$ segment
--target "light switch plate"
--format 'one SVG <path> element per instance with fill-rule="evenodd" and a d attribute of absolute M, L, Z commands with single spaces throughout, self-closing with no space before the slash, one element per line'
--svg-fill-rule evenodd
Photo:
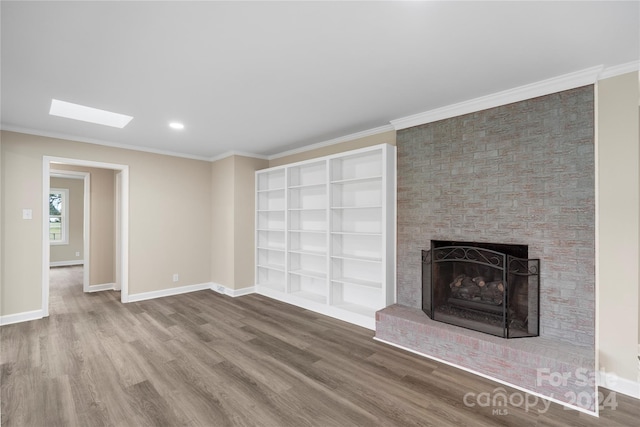
<path fill-rule="evenodd" d="M 23 209 L 22 212 L 22 219 L 29 220 L 33 219 L 32 218 L 32 209 Z"/>

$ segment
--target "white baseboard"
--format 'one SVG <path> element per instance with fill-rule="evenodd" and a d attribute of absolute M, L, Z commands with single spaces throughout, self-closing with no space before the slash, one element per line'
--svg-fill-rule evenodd
<path fill-rule="evenodd" d="M 146 300 L 181 294 L 193 292 L 203 290 L 208 290 L 212 289 L 212 282 L 206 283 L 191 285 L 160 290 L 135 294 L 129 294 L 128 298 L 128 302 L 133 302 Z"/>
<path fill-rule="evenodd" d="M 0 316 L 0 325 L 4 326 L 5 325 L 13 324 L 23 322 L 40 319 L 44 318 L 42 309 L 38 309 L 40 310 L 36 310 L 8 315 Z"/>
<path fill-rule="evenodd" d="M 604 372 L 597 372 L 597 378 L 598 386 L 603 387 L 615 392 L 620 393 L 633 398 L 640 399 L 640 377 L 639 381 L 635 381 L 623 378 L 620 378 L 614 375 Z"/>
<path fill-rule="evenodd" d="M 109 290 L 113 290 L 117 289 L 115 283 L 104 283 L 106 284 L 90 285 L 88 288 L 88 292 L 95 292 Z"/>
<path fill-rule="evenodd" d="M 255 293 L 255 286 L 251 286 L 253 287 L 248 287 L 240 289 L 235 290 L 231 290 L 227 295 L 229 295 L 233 297 L 239 297 L 241 296 L 250 294 Z"/>
<path fill-rule="evenodd" d="M 60 261 L 50 262 L 50 267 L 73 266 L 78 265 L 82 265 L 84 264 L 83 260 L 71 260 L 69 261 Z"/>
<path fill-rule="evenodd" d="M 298 296 L 293 293 L 288 293 L 274 289 L 268 286 L 264 286 L 256 285 L 256 293 L 285 303 L 290 304 L 327 316 L 347 322 L 374 331 L 375 329 L 375 317 L 370 315 L 361 314 L 351 311 L 343 309 L 338 306 L 332 306 L 325 303 Z"/>
<path fill-rule="evenodd" d="M 212 290 L 225 295 L 233 297 L 237 297 L 253 293 L 255 292 L 255 287 L 248 287 L 236 290 L 228 288 L 222 285 L 211 282 L 206 283 L 191 285 L 135 294 L 129 294 L 129 302 L 134 302 L 193 292 L 203 290 Z M 0 316 L 0 326 L 23 322 L 40 319 L 44 318 L 42 309 L 32 311 Z M 116 283 L 104 283 L 106 284 L 91 285 L 88 292 L 93 292 L 116 289 Z"/>
<path fill-rule="evenodd" d="M 233 297 L 237 297 L 250 294 L 255 292 L 255 286 L 248 287 L 240 289 L 232 289 L 228 288 L 223 285 L 216 283 L 211 283 L 211 290 L 229 296 Z"/>

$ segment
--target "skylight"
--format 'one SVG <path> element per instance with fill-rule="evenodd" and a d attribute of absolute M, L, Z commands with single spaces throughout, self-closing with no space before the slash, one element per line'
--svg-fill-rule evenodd
<path fill-rule="evenodd" d="M 54 99 L 52 101 L 49 114 L 51 115 L 103 125 L 121 128 L 125 127 L 133 117 L 121 114 L 98 109 Z"/>

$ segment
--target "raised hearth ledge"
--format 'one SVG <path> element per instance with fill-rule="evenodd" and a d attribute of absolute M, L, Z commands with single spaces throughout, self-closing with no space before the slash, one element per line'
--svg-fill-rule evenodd
<path fill-rule="evenodd" d="M 505 339 L 432 320 L 420 309 L 395 304 L 376 312 L 376 328 L 375 339 L 422 355 L 471 372 L 515 388 L 550 400 L 576 410 L 597 416 L 597 405 L 594 401 L 597 397 L 595 354 L 594 349 L 578 347 L 541 337 Z"/>

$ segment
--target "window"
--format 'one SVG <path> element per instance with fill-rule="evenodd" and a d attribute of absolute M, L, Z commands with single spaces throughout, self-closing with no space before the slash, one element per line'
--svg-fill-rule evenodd
<path fill-rule="evenodd" d="M 49 199 L 49 234 L 50 244 L 68 244 L 68 189 L 50 188 Z"/>

